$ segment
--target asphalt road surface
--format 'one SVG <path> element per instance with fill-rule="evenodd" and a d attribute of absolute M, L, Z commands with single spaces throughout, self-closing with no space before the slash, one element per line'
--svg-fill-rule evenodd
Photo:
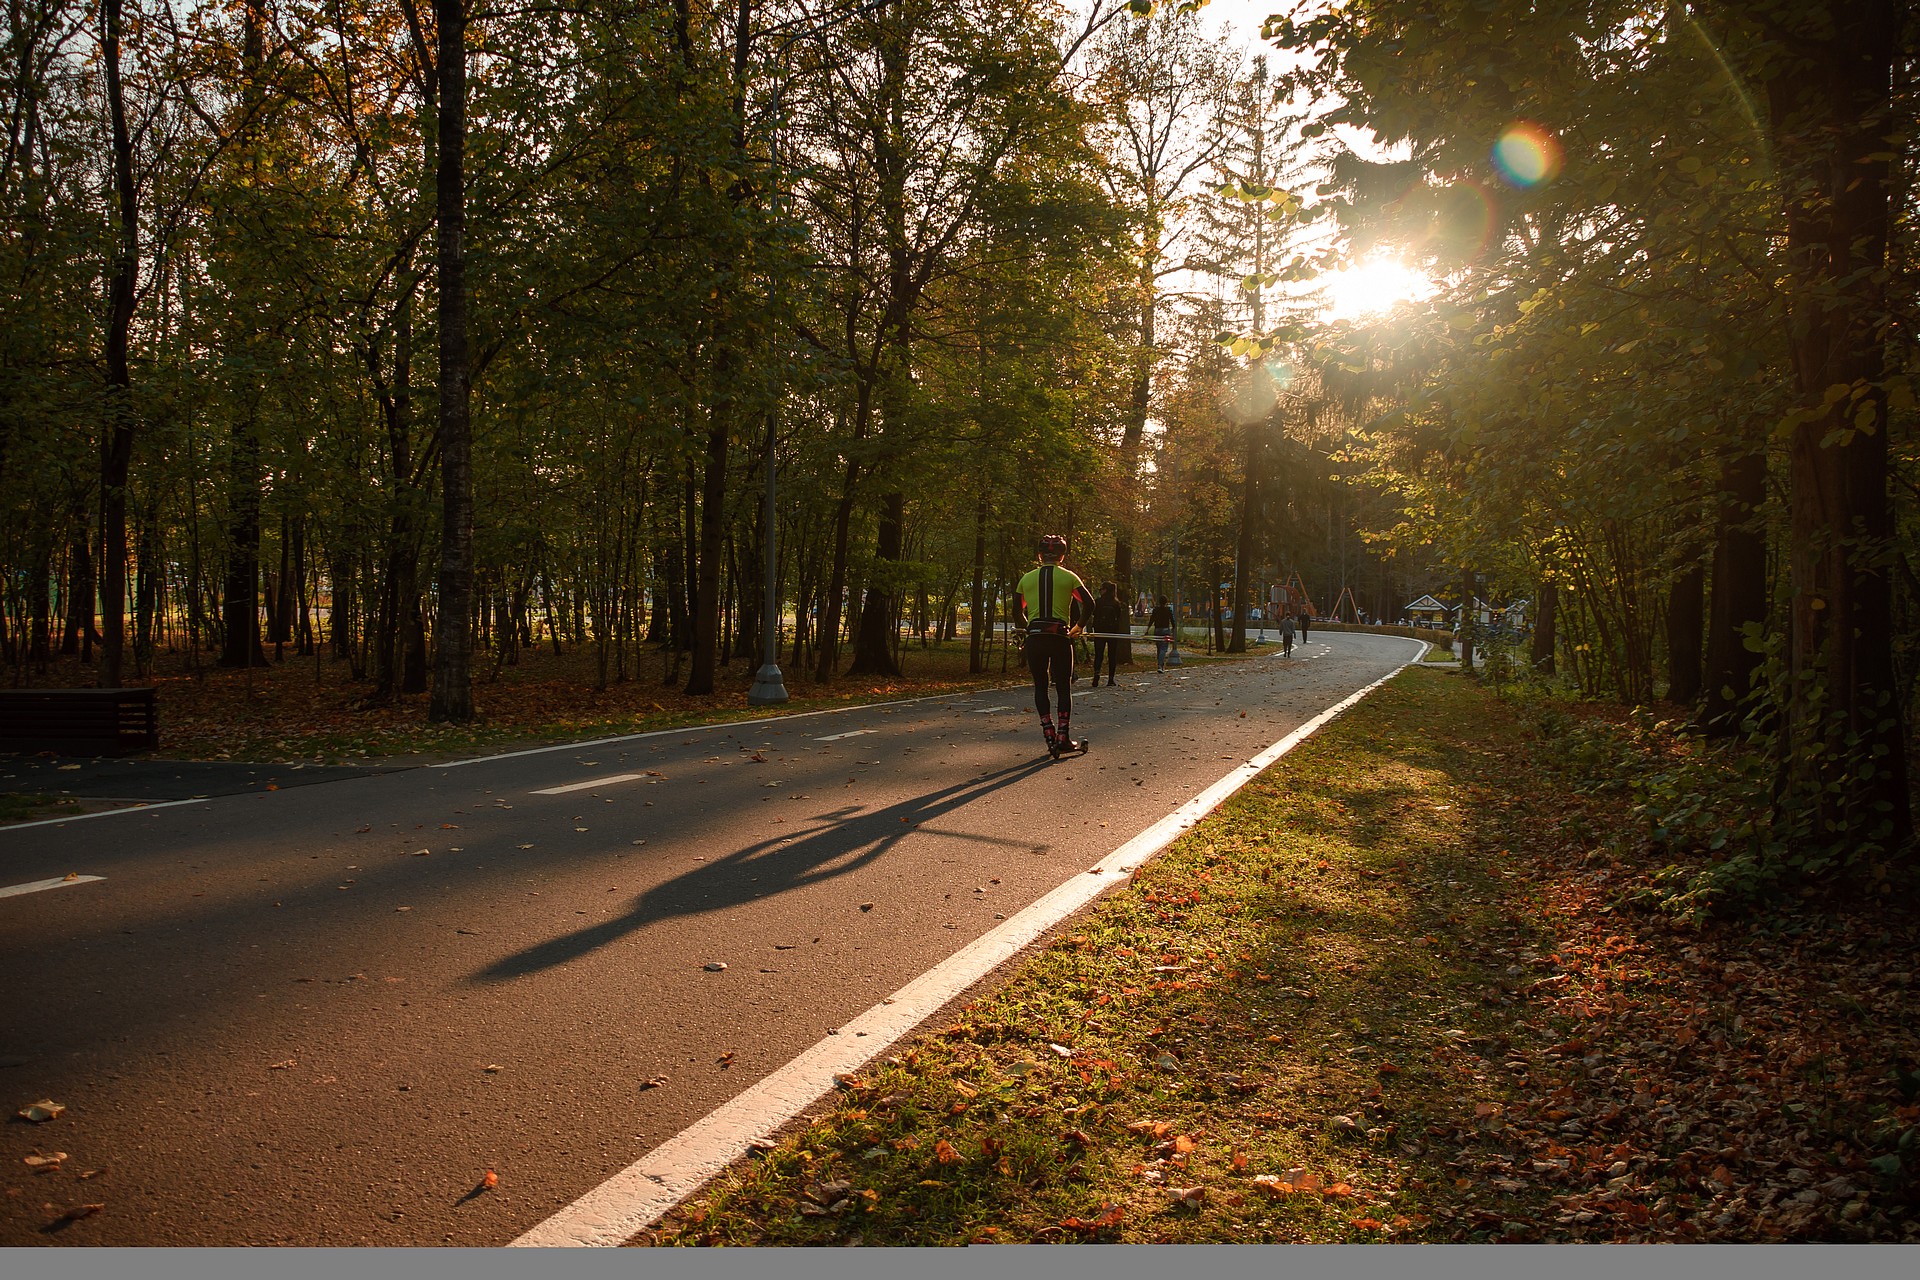
<path fill-rule="evenodd" d="M 1087 757 L 1046 760 L 1026 689 L 893 704 L 374 774 L 51 825 L 0 828 L 0 1098 L 8 1115 L 43 1098 L 66 1108 L 44 1124 L 9 1118 L 0 1147 L 0 1245 L 505 1244 L 1112 849 L 1313 715 L 1413 656 L 1405 639 L 1334 633 L 1280 657 L 1124 677 L 1121 687 L 1076 690 L 1073 730 L 1095 743 Z"/>

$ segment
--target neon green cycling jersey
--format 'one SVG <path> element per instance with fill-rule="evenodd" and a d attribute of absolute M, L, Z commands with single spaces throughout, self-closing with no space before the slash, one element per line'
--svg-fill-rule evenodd
<path fill-rule="evenodd" d="M 1029 622 L 1054 622 L 1066 624 L 1090 613 L 1092 598 L 1083 581 L 1069 569 L 1059 565 L 1042 565 L 1023 575 L 1017 586 L 1021 612 Z"/>

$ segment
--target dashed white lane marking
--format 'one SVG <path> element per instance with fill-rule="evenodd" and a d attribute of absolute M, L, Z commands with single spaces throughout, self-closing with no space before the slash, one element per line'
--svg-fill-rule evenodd
<path fill-rule="evenodd" d="M 196 797 L 190 799 L 141 803 L 125 808 L 104 810 L 86 814 L 7 824 L 0 829 L 7 831 L 47 825 L 55 825 L 101 818 L 131 814 L 156 809 L 208 803 L 209 797 Z"/>
<path fill-rule="evenodd" d="M 0 888 L 0 898 L 22 895 L 47 890 L 56 889 L 78 884 L 102 881 L 104 877 L 93 875 L 78 875 L 70 877 L 62 877 L 26 883 Z"/>
<path fill-rule="evenodd" d="M 865 1012 L 582 1197 L 512 1242 L 515 1247 L 618 1246 L 633 1237 L 832 1087 L 836 1075 L 852 1072 L 876 1057 L 955 997 L 1058 923 L 1124 879 L 1272 763 L 1417 660 L 1417 656 L 1317 715 L 1109 854 L 1096 866 L 1064 883 Z"/>
<path fill-rule="evenodd" d="M 867 729 L 860 729 L 836 734 L 817 737 L 813 740 L 820 742 L 832 742 L 863 735 L 877 733 L 877 730 Z"/>
<path fill-rule="evenodd" d="M 1002 705 L 976 709 L 970 712 L 972 714 L 985 714 L 1008 711 L 1012 709 L 1010 706 Z"/>
<path fill-rule="evenodd" d="M 558 795 L 640 779 L 649 776 L 644 773 L 627 773 L 604 776 L 582 782 L 549 788 L 533 790 L 530 794 L 539 795 Z"/>

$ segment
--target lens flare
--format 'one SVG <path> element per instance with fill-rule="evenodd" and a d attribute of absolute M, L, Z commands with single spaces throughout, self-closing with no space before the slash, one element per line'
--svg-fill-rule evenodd
<path fill-rule="evenodd" d="M 1562 171 L 1564 156 L 1558 140 L 1542 126 L 1526 121 L 1519 121 L 1507 127 L 1492 147 L 1492 157 L 1495 167 L 1506 181 L 1516 188 L 1531 189 L 1550 182 Z"/>

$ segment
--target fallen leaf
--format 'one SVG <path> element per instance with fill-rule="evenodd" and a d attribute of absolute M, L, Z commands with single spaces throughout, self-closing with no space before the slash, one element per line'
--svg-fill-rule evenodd
<path fill-rule="evenodd" d="M 870 912 L 876 904 L 870 901 L 859 904 L 859 910 L 863 912 Z"/>
<path fill-rule="evenodd" d="M 1193 1209 L 1199 1209 L 1204 1203 L 1206 1192 L 1202 1185 L 1184 1188 L 1167 1187 L 1166 1193 L 1175 1206 Z"/>
<path fill-rule="evenodd" d="M 1360 1217 L 1350 1221 L 1349 1225 L 1359 1230 L 1376 1231 L 1382 1229 L 1382 1222 L 1370 1217 Z"/>
<path fill-rule="evenodd" d="M 73 882 L 77 881 L 79 877 L 77 872 L 68 872 L 63 877 L 63 882 Z"/>
<path fill-rule="evenodd" d="M 281 1070 L 290 1069 L 297 1065 L 297 1059 L 289 1058 L 284 1060 L 269 1064 L 267 1069 L 274 1070 Z"/>
<path fill-rule="evenodd" d="M 726 970 L 728 966 L 723 962 L 714 961 L 705 964 L 704 969 L 709 972 L 721 972 Z"/>
<path fill-rule="evenodd" d="M 1083 1219 L 1076 1216 L 1070 1216 L 1062 1219 L 1058 1225 L 1069 1230 L 1090 1233 L 1118 1228 L 1124 1219 L 1124 1211 L 1120 1205 L 1103 1202 L 1091 1218 Z"/>
<path fill-rule="evenodd" d="M 668 1082 L 668 1078 L 662 1075 L 649 1078 L 640 1084 L 639 1088 L 643 1090 L 648 1090 L 665 1086 Z"/>
<path fill-rule="evenodd" d="M 37 1168 L 56 1168 L 69 1157 L 66 1152 L 53 1152 L 44 1154 L 38 1153 L 28 1155 L 23 1158 L 23 1162 L 30 1167 Z"/>
<path fill-rule="evenodd" d="M 717 1061 L 723 1067 L 729 1067 L 735 1058 L 735 1051 L 729 1050 L 720 1055 Z"/>
<path fill-rule="evenodd" d="M 1185 1155 L 1191 1153 L 1197 1149 L 1197 1142 L 1190 1136 L 1186 1134 L 1181 1134 L 1174 1137 L 1172 1141 L 1172 1148 L 1175 1154 Z"/>
<path fill-rule="evenodd" d="M 104 1173 L 107 1171 L 106 1167 L 89 1169 L 79 1172 L 76 1176 L 78 1180 L 87 1180 Z"/>
<path fill-rule="evenodd" d="M 1237 1150 L 1231 1153 L 1230 1166 L 1234 1172 L 1244 1172 L 1248 1167 L 1248 1158 L 1244 1153 Z"/>
<path fill-rule="evenodd" d="M 67 1222 L 76 1221 L 90 1216 L 101 1211 L 106 1207 L 104 1203 L 97 1202 L 75 1206 L 67 1210 L 56 1219 L 57 1222 Z"/>
<path fill-rule="evenodd" d="M 934 1149 L 934 1156 L 937 1163 L 944 1164 L 952 1164 L 960 1162 L 962 1158 L 959 1152 L 945 1139 L 941 1139 L 936 1142 Z"/>
<path fill-rule="evenodd" d="M 498 1176 L 493 1169 L 490 1168 L 485 1171 L 480 1185 L 484 1188 L 491 1189 L 497 1187 L 499 1182 Z"/>
<path fill-rule="evenodd" d="M 500 1072 L 504 1069 L 498 1064 L 491 1064 L 487 1064 L 482 1068 L 483 1072 L 491 1074 Z"/>
<path fill-rule="evenodd" d="M 33 1122 L 43 1122 L 56 1118 L 64 1112 L 66 1105 L 44 1099 L 27 1106 L 16 1113 L 20 1117 Z"/>

